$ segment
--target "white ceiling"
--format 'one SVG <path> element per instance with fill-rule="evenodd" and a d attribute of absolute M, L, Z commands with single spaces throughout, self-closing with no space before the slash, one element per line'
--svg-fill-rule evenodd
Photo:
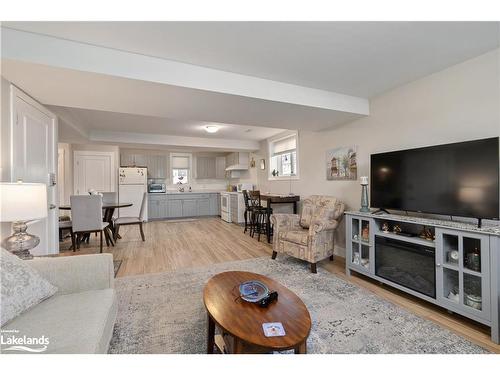
<path fill-rule="evenodd" d="M 89 133 L 96 130 L 114 132 L 136 132 L 152 134 L 167 134 L 177 136 L 248 140 L 254 140 L 259 141 L 283 132 L 285 129 L 235 125 L 177 119 L 138 115 L 133 114 L 65 107 L 55 106 L 48 106 L 50 110 L 62 118 L 77 126 L 81 129 Z M 216 125 L 220 128 L 217 133 L 210 134 L 205 131 L 205 125 Z"/>
<path fill-rule="evenodd" d="M 486 52 L 499 46 L 499 22 L 493 22 L 5 22 L 3 26 L 101 46 L 179 61 L 247 75 L 369 98 L 395 87 L 440 70 Z"/>

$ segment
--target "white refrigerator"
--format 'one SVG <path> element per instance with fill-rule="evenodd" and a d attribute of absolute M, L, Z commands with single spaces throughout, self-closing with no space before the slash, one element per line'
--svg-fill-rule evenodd
<path fill-rule="evenodd" d="M 119 211 L 119 217 L 139 217 L 143 196 L 146 191 L 147 193 L 147 168 L 127 167 L 121 167 L 119 170 L 119 199 L 120 203 L 132 203 L 132 207 L 120 208 Z M 144 212 L 144 220 L 148 221 L 147 200 L 146 202 Z"/>

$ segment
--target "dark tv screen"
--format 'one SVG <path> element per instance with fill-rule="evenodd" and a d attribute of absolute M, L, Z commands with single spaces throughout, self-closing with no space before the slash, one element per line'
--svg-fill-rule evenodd
<path fill-rule="evenodd" d="M 499 137 L 479 140 L 376 154 L 371 154 L 371 206 L 379 208 L 488 219 L 499 219 Z"/>

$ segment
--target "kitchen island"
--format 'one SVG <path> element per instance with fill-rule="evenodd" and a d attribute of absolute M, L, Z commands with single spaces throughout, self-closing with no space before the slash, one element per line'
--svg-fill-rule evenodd
<path fill-rule="evenodd" d="M 156 220 L 180 218 L 211 216 L 216 216 L 220 215 L 220 196 L 218 191 L 201 191 L 188 192 L 168 191 L 165 193 L 152 193 L 148 194 L 148 212 L 149 220 Z"/>

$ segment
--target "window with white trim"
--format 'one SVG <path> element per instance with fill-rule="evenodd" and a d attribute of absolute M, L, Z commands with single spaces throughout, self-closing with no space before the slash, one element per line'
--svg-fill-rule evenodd
<path fill-rule="evenodd" d="M 298 135 L 296 132 L 279 138 L 268 140 L 269 149 L 269 179 L 292 178 L 298 178 Z"/>
<path fill-rule="evenodd" d="M 190 179 L 191 159 L 191 154 L 182 154 L 172 153 L 170 158 L 171 164 L 171 170 L 172 184 L 188 184 Z"/>

